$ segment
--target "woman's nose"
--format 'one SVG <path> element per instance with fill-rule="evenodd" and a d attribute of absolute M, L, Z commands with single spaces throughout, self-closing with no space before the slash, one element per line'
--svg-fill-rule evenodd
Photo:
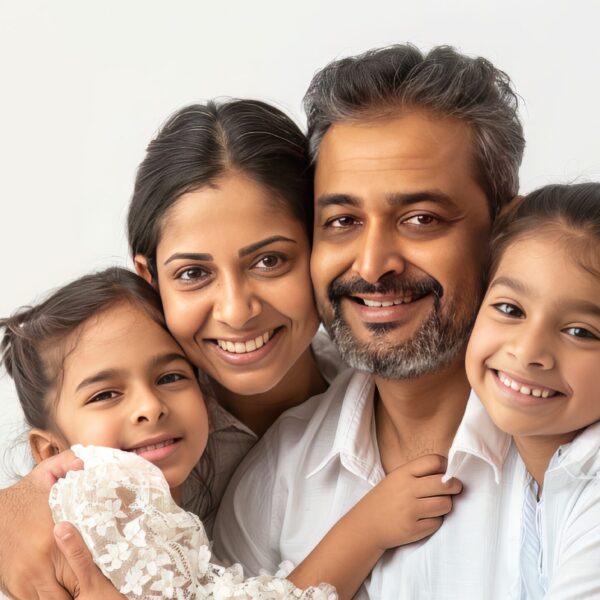
<path fill-rule="evenodd" d="M 262 305 L 260 300 L 250 285 L 242 279 L 234 278 L 228 278 L 217 288 L 216 292 L 218 296 L 215 301 L 213 312 L 214 318 L 234 329 L 241 329 L 252 319 L 260 314 L 262 309 Z"/>

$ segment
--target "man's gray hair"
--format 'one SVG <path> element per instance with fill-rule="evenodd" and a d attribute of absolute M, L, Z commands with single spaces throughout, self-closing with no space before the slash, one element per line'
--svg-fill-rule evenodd
<path fill-rule="evenodd" d="M 330 126 L 337 122 L 362 120 L 366 118 L 389 118 L 400 109 L 423 109 L 444 117 L 456 118 L 468 124 L 472 129 L 476 180 L 486 194 L 492 214 L 496 214 L 500 207 L 518 193 L 519 183 L 518 173 L 525 145 L 522 126 L 517 113 L 518 99 L 508 76 L 485 59 L 468 57 L 447 46 L 435 47 L 425 55 L 413 45 L 405 44 L 371 50 L 363 54 L 332 62 L 315 75 L 304 98 L 304 106 L 308 120 L 308 132 L 312 156 L 315 161 L 321 141 Z"/>

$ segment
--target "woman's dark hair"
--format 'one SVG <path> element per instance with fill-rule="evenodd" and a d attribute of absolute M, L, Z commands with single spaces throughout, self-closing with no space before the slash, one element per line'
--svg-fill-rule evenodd
<path fill-rule="evenodd" d="M 545 186 L 525 196 L 508 214 L 497 220 L 493 229 L 488 273 L 493 276 L 507 247 L 516 240 L 536 235 L 545 230 L 555 231 L 569 240 L 570 248 L 583 267 L 596 275 L 600 275 L 598 271 L 600 260 L 600 183 L 582 183 L 578 184 L 562 185 L 556 184 Z"/>
<path fill-rule="evenodd" d="M 239 171 L 273 191 L 275 200 L 286 206 L 294 217 L 305 224 L 310 240 L 313 226 L 312 183 L 313 176 L 306 137 L 294 122 L 280 110 L 263 102 L 251 100 L 231 100 L 190 106 L 180 110 L 171 116 L 148 146 L 145 158 L 139 166 L 128 216 L 128 235 L 131 252 L 154 259 L 165 214 L 181 195 L 211 184 L 228 171 Z"/>
<path fill-rule="evenodd" d="M 62 342 L 90 318 L 121 302 L 128 302 L 142 309 L 154 320 L 166 329 L 160 298 L 152 286 L 130 271 L 116 267 L 82 277 L 59 289 L 43 302 L 35 306 L 21 309 L 8 318 L 0 319 L 0 328 L 4 330 L 0 344 L 1 362 L 7 372 L 13 380 L 27 422 L 31 427 L 49 429 L 51 425 L 51 404 L 47 395 L 56 385 L 60 385 L 61 367 L 67 349 L 61 347 Z M 57 360 L 53 354 L 51 366 L 46 358 L 50 350 L 59 350 Z"/>

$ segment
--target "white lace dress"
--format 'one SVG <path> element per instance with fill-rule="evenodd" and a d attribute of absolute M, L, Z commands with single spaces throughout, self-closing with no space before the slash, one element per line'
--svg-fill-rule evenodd
<path fill-rule="evenodd" d="M 264 575 L 244 580 L 242 567 L 238 564 L 226 569 L 211 562 L 210 544 L 200 518 L 178 507 L 170 495 L 168 484 L 159 468 L 133 453 L 107 448 L 77 445 L 72 449 L 84 462 L 84 470 L 70 472 L 52 487 L 49 502 L 55 522 L 70 521 L 80 531 L 98 566 L 121 593 L 132 599 L 156 599 L 160 598 L 234 600 L 278 600 L 282 599 L 333 600 L 337 598 L 334 588 L 326 584 L 301 591 L 283 576 L 291 571 L 291 564 L 282 563 L 280 572 L 274 576 Z"/>

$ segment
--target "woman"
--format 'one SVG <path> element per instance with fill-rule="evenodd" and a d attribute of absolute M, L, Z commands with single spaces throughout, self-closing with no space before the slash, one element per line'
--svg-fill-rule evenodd
<path fill-rule="evenodd" d="M 325 335 L 318 336 L 310 347 L 319 323 L 313 299 L 309 270 L 310 239 L 312 231 L 312 175 L 307 142 L 299 128 L 281 111 L 260 101 L 233 100 L 186 107 L 173 115 L 150 144 L 138 172 L 128 219 L 129 241 L 137 272 L 159 289 L 168 327 L 193 363 L 205 374 L 215 395 L 207 401 L 213 429 L 205 459 L 184 492 L 184 504 L 211 524 L 210 511 L 215 508 L 236 465 L 282 412 L 325 390 L 339 368 L 339 358 Z M 213 471 L 214 477 L 209 486 L 203 484 Z"/>

